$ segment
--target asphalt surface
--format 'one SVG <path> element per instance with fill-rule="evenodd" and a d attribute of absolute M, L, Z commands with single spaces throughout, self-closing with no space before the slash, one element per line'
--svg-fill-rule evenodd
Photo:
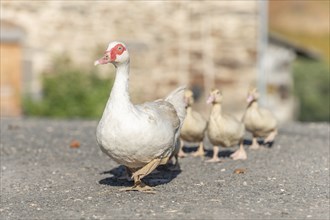
<path fill-rule="evenodd" d="M 120 192 L 119 189 L 132 183 L 115 178 L 124 169 L 103 154 L 96 144 L 95 135 L 96 121 L 88 121 L 76 120 L 70 121 L 35 119 L 1 119 L 1 196 L 0 219 L 329 219 L 329 123 L 292 123 L 282 127 L 276 140 L 272 147 L 264 147 L 256 151 L 248 149 L 249 140 L 247 135 L 246 147 L 249 158 L 245 161 L 233 161 L 224 156 L 222 163 L 210 164 L 206 163 L 200 158 L 187 157 L 181 160 L 181 171 L 168 171 L 166 167 L 161 167 L 159 173 L 153 174 L 145 180 L 149 184 L 155 186 L 156 194 L 148 194 L 137 192 Z M 246 169 L 245 173 L 239 174 L 233 173 L 236 168 Z M 228 156 L 228 150 L 223 149 L 221 155 Z"/>

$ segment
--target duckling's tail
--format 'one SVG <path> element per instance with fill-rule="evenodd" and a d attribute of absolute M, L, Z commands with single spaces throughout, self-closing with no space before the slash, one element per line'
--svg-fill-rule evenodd
<path fill-rule="evenodd" d="M 184 92 L 186 87 L 185 86 L 181 86 L 170 93 L 165 99 L 165 101 L 167 101 L 171 103 L 174 107 L 180 120 L 180 127 L 181 127 L 185 118 L 186 114 L 186 105 L 184 99 Z"/>

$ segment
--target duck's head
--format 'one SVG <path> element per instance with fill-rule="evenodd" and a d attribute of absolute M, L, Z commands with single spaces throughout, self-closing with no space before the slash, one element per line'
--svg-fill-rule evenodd
<path fill-rule="evenodd" d="M 208 98 L 207 100 L 207 104 L 211 104 L 212 102 L 212 104 L 221 103 L 223 98 L 223 96 L 220 90 L 216 89 L 213 89 L 210 93 Z"/>
<path fill-rule="evenodd" d="M 193 92 L 191 90 L 187 89 L 185 91 L 184 97 L 185 103 L 187 107 L 192 105 L 194 103 L 194 99 Z"/>
<path fill-rule="evenodd" d="M 245 100 L 249 103 L 254 102 L 252 101 L 257 101 L 259 97 L 259 92 L 258 94 L 257 88 L 251 88 L 248 92 L 247 99 Z"/>
<path fill-rule="evenodd" d="M 128 63 L 129 61 L 129 54 L 127 50 L 127 48 L 124 43 L 115 41 L 110 43 L 109 44 L 105 52 L 104 51 L 104 56 L 98 60 L 97 59 L 94 63 L 95 66 L 101 64 L 106 64 L 111 63 L 115 65 L 116 66 L 123 63 Z"/>

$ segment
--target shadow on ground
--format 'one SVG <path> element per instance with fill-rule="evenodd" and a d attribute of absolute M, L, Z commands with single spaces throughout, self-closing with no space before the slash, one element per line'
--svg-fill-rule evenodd
<path fill-rule="evenodd" d="M 143 180 L 147 185 L 154 186 L 165 184 L 169 183 L 181 173 L 181 170 L 171 170 L 174 166 L 173 164 L 169 164 L 167 165 L 162 165 L 158 167 L 157 168 L 157 169 L 150 174 L 146 176 Z M 108 171 L 105 171 L 100 174 L 104 175 L 107 174 L 111 174 L 114 176 L 105 178 L 99 181 L 100 184 L 114 186 L 132 186 L 134 180 L 130 180 L 122 179 L 120 178 L 126 175 L 126 170 L 124 166 L 122 165 L 119 166 L 114 168 Z"/>
<path fill-rule="evenodd" d="M 273 146 L 274 142 L 264 143 L 264 141 L 259 139 L 258 142 L 258 143 L 261 147 L 264 146 L 270 148 Z M 248 139 L 244 139 L 243 144 L 245 145 L 243 146 L 248 146 L 252 145 L 252 140 Z"/>

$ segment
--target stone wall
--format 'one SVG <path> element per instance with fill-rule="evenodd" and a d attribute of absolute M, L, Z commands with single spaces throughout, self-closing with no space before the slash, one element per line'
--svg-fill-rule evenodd
<path fill-rule="evenodd" d="M 25 59 L 31 61 L 33 78 L 32 88 L 36 90 L 40 89 L 38 77 L 41 72 L 50 66 L 53 55 L 68 54 L 77 63 L 88 68 L 92 68 L 93 61 L 101 56 L 108 43 L 113 40 L 123 41 L 128 45 L 131 56 L 131 72 L 130 87 L 133 101 L 138 102 L 163 96 L 180 84 L 187 84 L 200 94 L 202 104 L 210 88 L 215 87 L 222 88 L 226 96 L 225 103 L 228 109 L 241 112 L 245 105 L 244 100 L 248 87 L 255 81 L 256 75 L 257 17 L 258 6 L 257 1 L 231 1 L 226 1 L 128 1 L 1 1 L 2 12 L 0 18 L 14 22 L 26 31 L 25 48 Z M 110 71 L 113 67 L 107 66 L 98 67 L 103 72 Z M 205 105 L 201 104 L 198 108 L 205 109 Z"/>

